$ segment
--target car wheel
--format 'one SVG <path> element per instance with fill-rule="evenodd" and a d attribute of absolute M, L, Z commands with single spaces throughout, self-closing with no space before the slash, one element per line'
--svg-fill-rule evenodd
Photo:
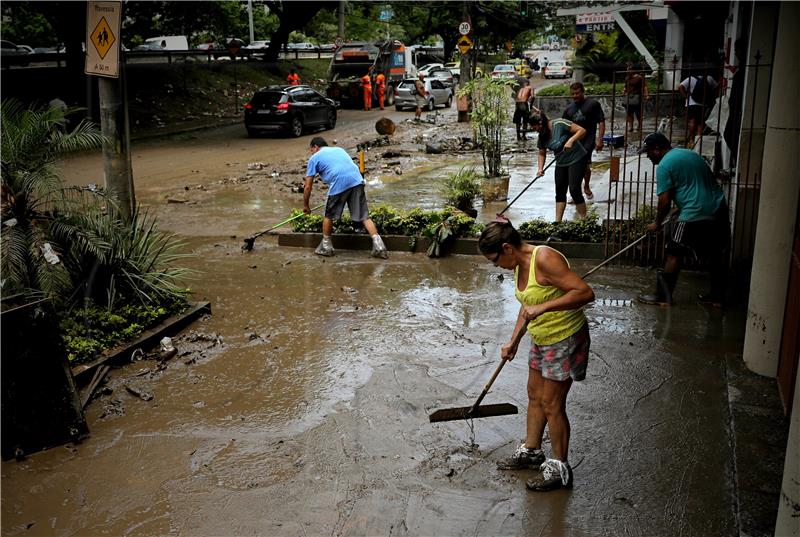
<path fill-rule="evenodd" d="M 388 86 L 386 90 L 385 101 L 385 105 L 388 106 L 393 106 L 395 102 L 395 91 L 393 87 L 392 86 Z"/>
<path fill-rule="evenodd" d="M 395 105 L 395 110 L 398 111 L 402 111 L 403 109 L 403 107 L 399 105 Z"/>
<path fill-rule="evenodd" d="M 328 120 L 326 123 L 326 128 L 329 130 L 335 128 L 337 120 L 337 114 L 335 110 L 332 109 L 328 111 Z"/>
<path fill-rule="evenodd" d="M 448 98 L 445 104 L 445 108 L 449 109 L 452 105 L 452 93 Z"/>
<path fill-rule="evenodd" d="M 293 118 L 290 124 L 289 131 L 290 135 L 294 137 L 298 137 L 302 135 L 303 131 L 303 124 L 302 120 L 299 116 L 294 118 Z"/>
<path fill-rule="evenodd" d="M 432 97 L 431 99 L 429 99 L 427 104 L 425 108 L 428 111 L 433 111 L 435 107 L 434 100 Z"/>

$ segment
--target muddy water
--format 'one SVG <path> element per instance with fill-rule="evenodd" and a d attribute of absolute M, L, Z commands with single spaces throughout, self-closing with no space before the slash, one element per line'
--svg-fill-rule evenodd
<path fill-rule="evenodd" d="M 740 343 L 742 315 L 707 311 L 690 299 L 706 282 L 700 275 L 682 275 L 675 309 L 647 308 L 632 302 L 638 292 L 651 286 L 652 271 L 611 266 L 595 274 L 591 281 L 598 299 L 587 311 L 593 339 L 587 380 L 573 385 L 568 404 L 572 429 L 570 460 L 575 470 L 575 488 L 536 496 L 523 488 L 530 472 L 499 472 L 494 465 L 512 453 L 524 433 L 527 342 L 497 380 L 485 403 L 515 403 L 523 414 L 466 422 L 428 423 L 427 415 L 434 409 L 472 404 L 496 365 L 501 345 L 509 340 L 517 311 L 511 276 L 474 255 L 430 259 L 420 254 L 392 253 L 389 261 L 372 260 L 365 252 L 341 251 L 332 259 L 317 258 L 309 249 L 279 248 L 272 236 L 257 240 L 254 252 L 240 253 L 241 233 L 283 217 L 299 196 L 269 182 L 274 178 L 257 176 L 243 183 L 199 181 L 206 191 L 173 179 L 142 196 L 166 228 L 184 235 L 196 257 L 189 262 L 203 273 L 193 285 L 197 299 L 210 299 L 214 313 L 174 340 L 180 353 L 160 371 L 154 361 L 137 362 L 113 371 L 107 385 L 114 391 L 95 400 L 87 411 L 92 436 L 80 445 L 53 448 L 20 462 L 3 462 L 2 529 L 3 535 L 568 535 L 735 535 L 734 519 L 723 357 Z M 375 199 L 437 203 L 430 177 L 461 163 L 457 158 L 441 168 L 404 176 L 391 186 L 370 185 Z M 124 388 L 125 383 L 153 394 L 151 402 L 136 398 Z M 510 196 L 527 182 L 521 171 L 510 179 Z M 191 340 L 200 333 L 214 339 L 199 347 Z M 165 203 L 161 197 L 186 197 L 186 203 Z M 582 274 L 590 265 L 576 261 L 574 268 Z"/>

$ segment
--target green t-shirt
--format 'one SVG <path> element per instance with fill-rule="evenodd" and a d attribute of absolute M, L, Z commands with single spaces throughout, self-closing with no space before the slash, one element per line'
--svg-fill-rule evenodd
<path fill-rule="evenodd" d="M 539 148 L 541 149 L 545 147 L 553 151 L 558 160 L 556 164 L 557 167 L 564 167 L 569 166 L 577 162 L 586 155 L 586 151 L 580 142 L 574 144 L 572 148 L 568 150 L 564 149 L 564 145 L 568 139 L 572 136 L 571 132 L 572 122 L 564 119 L 555 119 L 552 123 L 552 131 L 549 140 L 545 140 L 540 137 Z"/>
<path fill-rule="evenodd" d="M 674 188 L 673 201 L 681 211 L 677 220 L 683 222 L 712 219 L 714 214 L 724 200 L 724 193 L 714 178 L 710 169 L 705 160 L 699 154 L 687 149 L 675 148 L 666 153 L 657 167 L 657 195 Z"/>

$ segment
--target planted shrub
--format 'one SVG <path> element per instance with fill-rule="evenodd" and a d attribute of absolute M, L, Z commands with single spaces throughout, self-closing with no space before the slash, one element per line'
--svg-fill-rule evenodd
<path fill-rule="evenodd" d="M 473 210 L 474 199 L 481 193 L 481 186 L 478 174 L 474 168 L 464 166 L 457 172 L 449 174 L 445 179 L 442 186 L 442 193 L 446 203 L 455 207 L 462 211 L 469 211 Z"/>
<path fill-rule="evenodd" d="M 424 235 L 427 230 L 449 219 L 451 228 L 455 231 L 454 237 L 473 236 L 480 233 L 484 226 L 476 221 L 471 217 L 448 207 L 441 211 L 427 211 L 417 208 L 410 211 L 401 211 L 383 204 L 370 211 L 370 217 L 377 228 L 379 233 L 383 235 L 396 235 L 417 236 Z M 300 215 L 293 223 L 293 232 L 299 232 L 320 233 L 322 226 L 322 217 L 318 215 L 305 215 L 295 210 L 290 216 Z M 353 224 L 348 216 L 343 215 L 342 219 L 334 223 L 334 232 L 353 233 Z"/>
<path fill-rule="evenodd" d="M 524 240 L 541 241 L 546 240 L 556 232 L 563 241 L 572 242 L 590 242 L 595 243 L 604 241 L 605 229 L 599 222 L 599 216 L 593 208 L 584 219 L 573 221 L 562 221 L 561 223 L 549 222 L 539 219 L 528 221 L 521 224 L 518 229 Z"/>

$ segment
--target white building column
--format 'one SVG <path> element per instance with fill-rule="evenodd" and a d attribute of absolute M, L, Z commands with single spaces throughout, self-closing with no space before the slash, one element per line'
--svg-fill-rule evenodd
<path fill-rule="evenodd" d="M 796 378 L 793 402 L 793 411 L 790 423 L 789 435 L 785 454 L 784 471 L 774 537 L 800 537 L 800 519 L 797 515 L 797 507 L 800 503 L 800 374 Z"/>
<path fill-rule="evenodd" d="M 758 374 L 776 377 L 788 281 L 789 267 L 800 185 L 798 178 L 798 149 L 800 145 L 800 108 L 797 101 L 797 92 L 800 87 L 800 71 L 796 52 L 800 49 L 800 32 L 797 28 L 797 22 L 800 18 L 800 3 L 782 1 L 780 8 L 763 156 L 762 174 L 758 218 L 755 241 L 743 357 L 747 367 Z"/>

